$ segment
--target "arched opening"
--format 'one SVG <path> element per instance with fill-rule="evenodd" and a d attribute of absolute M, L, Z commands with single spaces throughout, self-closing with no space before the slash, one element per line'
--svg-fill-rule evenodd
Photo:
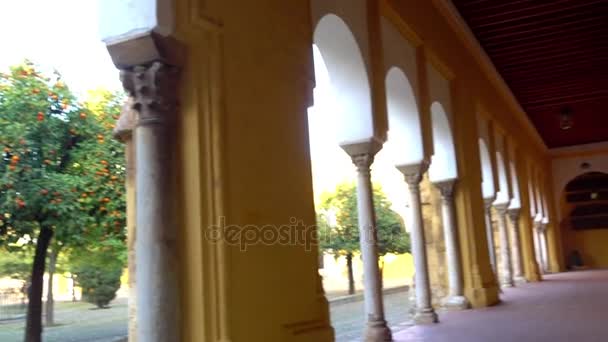
<path fill-rule="evenodd" d="M 589 172 L 580 175 L 569 181 L 564 189 L 561 200 L 561 206 L 562 220 L 560 224 L 562 231 L 562 238 L 564 255 L 568 268 L 573 269 L 585 267 L 596 268 L 603 268 L 608 267 L 608 250 L 606 246 L 608 242 L 608 174 L 600 172 Z"/>
<path fill-rule="evenodd" d="M 482 176 L 482 195 L 484 199 L 490 199 L 494 197 L 496 193 L 494 182 L 492 165 L 491 158 L 486 142 L 483 138 L 479 138 L 479 145 L 481 166 Z"/>
<path fill-rule="evenodd" d="M 389 70 L 386 76 L 387 109 L 389 122 L 388 139 L 386 147 L 390 152 L 392 158 L 395 165 L 406 165 L 420 163 L 424 158 L 423 144 L 419 113 L 416 101 L 412 87 L 406 76 L 401 69 L 392 66 Z"/>
<path fill-rule="evenodd" d="M 499 184 L 499 190 L 496 195 L 496 204 L 509 203 L 510 199 L 509 188 L 509 184 L 508 180 L 505 160 L 501 151 L 497 151 L 496 156 L 497 172 Z"/>
<path fill-rule="evenodd" d="M 325 119 L 332 121 L 335 137 L 340 145 L 361 140 L 373 136 L 373 122 L 370 87 L 366 67 L 354 36 L 344 21 L 336 15 L 328 14 L 320 20 L 314 32 L 314 43 L 317 48 L 315 56 L 315 76 L 328 79 L 331 88 L 333 99 L 329 99 L 325 104 L 330 105 L 334 113 Z M 328 76 L 322 75 L 324 71 L 318 71 L 322 63 L 325 67 Z M 316 101 L 319 96 L 314 96 Z"/>
<path fill-rule="evenodd" d="M 332 298 L 363 290 L 365 294 L 365 312 L 377 308 L 368 299 L 366 290 L 368 277 L 363 243 L 359 243 L 358 213 L 360 209 L 357 205 L 358 199 L 356 182 L 358 178 L 351 157 L 345 151 L 344 146 L 363 142 L 374 138 L 374 124 L 367 68 L 355 37 L 344 20 L 333 14 L 328 14 L 321 18 L 314 32 L 313 52 L 315 71 L 314 105 L 308 110 L 313 182 L 320 235 L 328 234 L 330 238 L 340 234 L 340 244 L 321 242 L 323 286 L 327 297 Z M 385 288 L 404 285 L 412 276 L 411 256 L 398 249 L 386 248 L 381 232 L 388 228 L 385 218 L 390 217 L 399 234 L 403 235 L 403 222 L 394 208 L 404 208 L 403 198 L 393 197 L 387 189 L 394 188 L 391 184 L 397 181 L 402 182 L 402 177 L 393 177 L 394 165 L 387 165 L 387 158 L 378 155 L 372 166 L 373 198 L 378 228 L 378 254 L 382 284 Z M 345 312 L 340 303 L 332 301 L 330 305 L 331 321 L 334 326 L 337 340 L 349 340 L 361 337 L 367 317 L 361 303 L 355 304 L 356 309 Z M 390 79 L 391 88 L 395 95 L 389 106 L 407 118 L 408 112 L 407 104 L 416 100 L 402 100 L 412 89 L 406 79 Z M 385 313 L 389 322 L 399 316 L 399 311 L 387 309 Z M 343 329 L 345 319 L 357 323 L 356 328 Z M 399 301 L 405 303 L 407 299 L 404 292 L 398 292 Z M 346 216 L 352 217 L 350 226 L 345 226 Z"/>
<path fill-rule="evenodd" d="M 431 164 L 429 170 L 429 177 L 432 182 L 439 182 L 445 180 L 454 179 L 458 177 L 453 137 L 451 127 L 447 114 L 443 106 L 438 102 L 434 102 L 431 106 L 431 113 L 434 153 L 431 160 Z"/>
<path fill-rule="evenodd" d="M 521 208 L 521 200 L 519 188 L 519 181 L 516 167 L 515 163 L 512 159 L 509 164 L 510 170 L 511 181 L 512 191 L 512 197 L 509 208 L 512 209 L 517 209 Z"/>

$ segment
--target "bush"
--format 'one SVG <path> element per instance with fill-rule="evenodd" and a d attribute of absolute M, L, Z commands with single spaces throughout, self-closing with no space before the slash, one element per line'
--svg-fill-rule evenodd
<path fill-rule="evenodd" d="M 122 272 L 122 268 L 110 269 L 107 267 L 101 267 L 84 265 L 75 271 L 77 284 L 82 288 L 83 299 L 88 302 L 94 304 L 99 308 L 105 308 L 116 296 L 116 291 L 120 288 L 121 282 L 120 280 Z"/>

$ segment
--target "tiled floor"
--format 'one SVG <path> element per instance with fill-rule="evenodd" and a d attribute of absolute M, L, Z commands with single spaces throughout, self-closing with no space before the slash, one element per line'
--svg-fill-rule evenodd
<path fill-rule="evenodd" d="M 598 270 L 596 271 L 582 271 L 548 275 L 543 282 L 526 284 L 510 289 L 505 290 L 501 297 L 503 301 L 500 305 L 482 309 L 440 314 L 441 323 L 430 326 L 414 326 L 393 334 L 395 342 L 417 342 L 421 341 L 438 342 L 448 341 L 485 342 L 530 342 L 581 342 L 608 341 L 608 270 Z"/>

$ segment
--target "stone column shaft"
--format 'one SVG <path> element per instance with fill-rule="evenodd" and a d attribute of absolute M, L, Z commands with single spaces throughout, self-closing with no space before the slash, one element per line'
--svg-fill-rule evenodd
<path fill-rule="evenodd" d="M 539 224 L 538 222 L 534 222 L 533 231 L 533 235 L 535 254 L 536 261 L 538 265 L 540 273 L 544 273 L 543 269 L 543 265 L 540 238 Z"/>
<path fill-rule="evenodd" d="M 172 198 L 173 180 L 171 169 L 173 162 L 172 140 L 174 127 L 173 122 L 177 112 L 177 69 L 158 62 L 146 66 L 137 66 L 131 71 L 121 71 L 121 77 L 124 87 L 133 99 L 133 108 L 139 116 L 133 136 L 136 152 L 136 225 L 138 233 L 135 245 L 137 265 L 136 269 L 137 295 L 137 340 L 149 342 L 180 342 L 178 269 L 176 231 Z"/>
<path fill-rule="evenodd" d="M 548 273 L 549 271 L 549 257 L 546 233 L 546 224 L 542 223 L 540 227 L 539 236 L 541 254 L 541 258 L 543 273 Z"/>
<path fill-rule="evenodd" d="M 485 211 L 485 220 L 488 250 L 490 261 L 491 266 L 496 278 L 497 275 L 496 258 L 496 254 L 494 242 L 494 238 L 492 222 L 492 214 L 491 209 L 494 198 L 490 198 L 488 199 L 484 199 Z"/>
<path fill-rule="evenodd" d="M 136 300 L 137 296 L 136 283 L 136 268 L 137 264 L 135 258 L 136 225 L 136 195 L 135 172 L 135 148 L 132 135 L 137 118 L 137 113 L 132 109 L 133 103 L 132 98 L 128 98 L 123 107 L 113 133 L 114 137 L 125 144 L 126 182 L 125 186 L 126 190 L 126 213 L 127 235 L 128 266 L 129 282 L 128 315 L 128 340 L 131 342 L 137 342 L 137 309 Z"/>
<path fill-rule="evenodd" d="M 442 205 L 442 219 L 446 252 L 446 259 L 448 271 L 449 295 L 446 299 L 443 304 L 447 309 L 465 309 L 470 306 L 464 295 L 462 283 L 462 270 L 460 258 L 460 254 L 456 224 L 453 193 L 456 180 L 449 180 L 441 182 L 435 184 L 439 189 L 441 193 Z"/>
<path fill-rule="evenodd" d="M 503 204 L 497 204 L 494 206 L 498 213 L 498 222 L 500 245 L 501 266 L 499 270 L 501 286 L 504 287 L 513 287 L 513 281 L 511 261 L 509 237 L 507 223 L 507 211 L 508 203 Z"/>
<path fill-rule="evenodd" d="M 523 266 L 521 252 L 520 225 L 519 227 L 520 209 L 509 209 L 508 214 L 510 218 L 512 227 L 510 236 L 511 238 L 511 253 L 513 272 L 513 278 L 515 283 L 525 283 L 526 281 L 523 272 Z"/>
<path fill-rule="evenodd" d="M 423 175 L 428 167 L 427 163 L 397 167 L 403 174 L 408 185 L 409 193 L 410 216 L 411 220 L 410 234 L 412 251 L 415 267 L 415 279 L 416 311 L 414 317 L 414 321 L 419 324 L 426 324 L 438 322 L 438 318 L 431 304 L 431 297 L 427 258 L 421 203 L 420 188 L 420 184 Z"/>
<path fill-rule="evenodd" d="M 357 196 L 358 218 L 360 234 L 360 244 L 364 270 L 364 298 L 367 320 L 367 325 L 365 333 L 365 341 L 392 341 L 391 333 L 386 323 L 384 315 L 383 297 L 378 260 L 376 219 L 374 210 L 372 185 L 371 180 L 370 167 L 373 161 L 373 154 L 361 154 L 352 157 L 353 162 L 357 168 Z"/>

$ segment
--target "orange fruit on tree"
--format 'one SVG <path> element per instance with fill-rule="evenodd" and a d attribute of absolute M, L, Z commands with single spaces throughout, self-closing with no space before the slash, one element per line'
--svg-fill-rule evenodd
<path fill-rule="evenodd" d="M 85 114 L 87 113 L 81 112 L 79 115 L 81 119 L 85 119 L 87 115 Z"/>

